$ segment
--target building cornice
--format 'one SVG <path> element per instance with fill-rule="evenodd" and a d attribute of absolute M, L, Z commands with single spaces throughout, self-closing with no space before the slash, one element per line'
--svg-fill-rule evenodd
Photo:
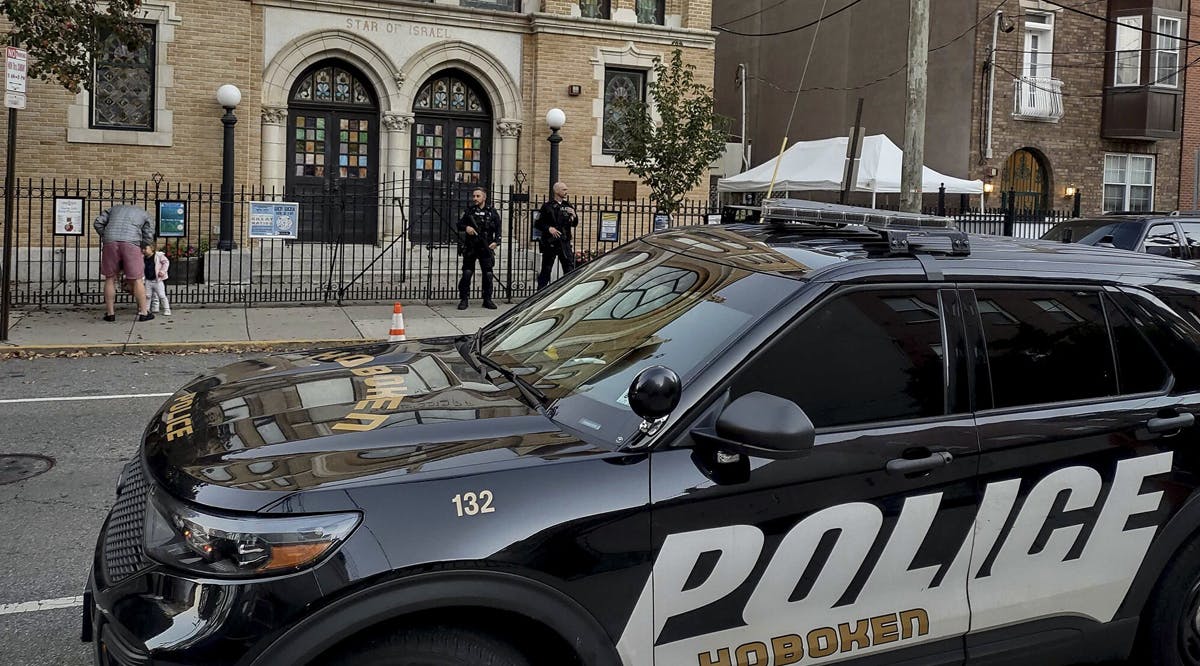
<path fill-rule="evenodd" d="M 363 19 L 379 19 L 399 21 L 452 24 L 456 27 L 481 29 L 506 32 L 526 33 L 530 32 L 528 15 L 502 11 L 426 3 L 378 2 L 347 0 L 250 0 L 254 5 L 273 8 L 288 9 L 343 15 Z"/>
<path fill-rule="evenodd" d="M 717 32 L 713 31 L 631 23 L 600 19 L 591 19 L 540 13 L 529 14 L 428 3 L 388 2 L 361 0 L 249 0 L 256 6 L 334 14 L 357 18 L 447 24 L 457 27 L 526 34 L 552 34 L 627 42 L 632 41 L 649 44 L 678 45 L 689 48 L 715 49 Z"/>
<path fill-rule="evenodd" d="M 610 40 L 624 42 L 633 41 L 641 43 L 676 45 L 692 48 L 714 49 L 717 35 L 715 31 L 621 22 L 603 19 L 587 19 L 540 13 L 530 14 L 530 23 L 533 34 L 542 33 L 575 36 Z"/>

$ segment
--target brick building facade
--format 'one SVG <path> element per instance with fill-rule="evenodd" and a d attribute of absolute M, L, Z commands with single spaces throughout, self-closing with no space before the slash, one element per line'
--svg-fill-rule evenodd
<path fill-rule="evenodd" d="M 925 165 L 952 176 L 985 181 L 988 206 L 1000 206 L 1002 192 L 1010 191 L 1018 208 L 1069 210 L 1074 202 L 1068 192 L 1079 191 L 1084 215 L 1119 209 L 1173 210 L 1180 206 L 1181 176 L 1189 196 L 1199 138 L 1190 138 L 1181 163 L 1182 120 L 1200 124 L 1200 112 L 1183 114 L 1189 50 L 1169 35 L 1198 34 L 1187 20 L 1190 0 L 1111 0 L 1086 4 L 1083 15 L 1042 0 L 931 0 Z M 822 22 L 789 137 L 790 141 L 845 136 L 854 122 L 856 99 L 865 99 L 862 123 L 868 134 L 884 133 L 903 146 L 908 3 L 876 3 L 839 11 Z M 715 83 L 718 112 L 736 117 L 742 93 L 735 74 L 739 65 L 746 67 L 745 88 L 749 110 L 746 137 L 754 146 L 755 164 L 775 155 L 792 107 L 805 58 L 778 59 L 781 49 L 806 55 L 816 29 L 787 30 L 815 22 L 818 9 L 760 0 L 716 0 L 713 21 L 719 30 Z M 993 33 L 996 38 L 995 67 L 990 66 Z"/>
<path fill-rule="evenodd" d="M 970 154 L 975 176 L 994 187 L 988 204 L 1000 205 L 1002 193 L 1013 192 L 1018 208 L 1071 209 L 1074 190 L 1081 194 L 1081 213 L 1092 214 L 1116 210 L 1174 210 L 1179 207 L 1180 147 L 1184 59 L 1158 62 L 1157 35 L 1129 30 L 1118 37 L 1115 25 L 1096 18 L 1066 11 L 1057 5 L 1036 0 L 1021 0 L 996 20 L 993 3 L 978 2 L 978 33 L 975 43 L 976 62 L 986 64 L 994 32 L 996 40 L 994 94 L 991 111 L 991 143 L 988 155 L 987 67 L 980 68 L 975 89 Z M 1182 36 L 1186 25 L 1185 0 L 1157 3 L 1117 0 L 1092 6 L 1091 11 L 1115 21 L 1139 22 L 1148 29 L 1162 19 Z M 1166 109 L 1158 123 L 1144 111 L 1138 119 L 1121 106 L 1125 97 L 1140 97 L 1139 105 L 1152 93 Z M 1120 86 L 1113 66 L 1119 38 L 1129 50 Z"/>
<path fill-rule="evenodd" d="M 281 193 L 326 191 L 340 183 L 369 188 L 387 178 L 424 179 L 432 189 L 449 182 L 468 188 L 478 182 L 502 191 L 522 179 L 536 195 L 547 190 L 549 151 L 545 113 L 554 106 L 565 110 L 560 175 L 578 195 L 612 195 L 614 181 L 636 180 L 603 149 L 606 85 L 624 85 L 623 94 L 644 94 L 654 61 L 678 47 L 698 70 L 698 80 L 711 83 L 715 35 L 710 30 L 710 0 L 451 0 L 330 3 L 318 0 L 144 0 L 141 18 L 154 30 L 149 62 L 142 63 L 154 82 L 148 95 L 118 69 L 130 63 L 126 53 L 113 68 L 113 80 L 145 98 L 146 109 L 121 110 L 111 87 L 94 98 L 86 91 L 75 96 L 51 84 L 31 82 L 27 108 L 19 117 L 18 178 L 99 179 L 214 185 L 222 181 L 222 111 L 214 96 L 219 85 L 235 84 L 243 95 L 237 109 L 235 183 Z M 376 242 L 399 233 L 391 224 L 364 226 L 362 241 Z M 114 127 L 110 118 L 132 118 L 143 127 Z M 707 181 L 693 191 L 693 198 L 707 196 Z"/>

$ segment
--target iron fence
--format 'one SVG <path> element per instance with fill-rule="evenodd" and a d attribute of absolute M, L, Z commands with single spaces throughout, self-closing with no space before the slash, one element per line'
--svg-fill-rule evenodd
<path fill-rule="evenodd" d="M 366 192 L 334 187 L 315 192 L 287 193 L 244 186 L 234 190 L 232 251 L 219 251 L 221 200 L 219 186 L 163 182 L 25 179 L 16 183 L 12 303 L 19 307 L 101 304 L 104 287 L 99 275 L 100 241 L 91 221 L 103 210 L 118 203 L 139 205 L 156 218 L 160 202 L 184 202 L 186 225 L 179 237 L 159 237 L 158 246 L 172 261 L 167 287 L 172 301 L 185 304 L 364 302 L 397 300 L 419 302 L 456 300 L 461 264 L 456 223 L 470 196 L 470 186 L 415 183 L 397 176 Z M 533 216 L 547 197 L 508 190 L 488 197 L 502 216 L 504 241 L 496 254 L 496 299 L 520 299 L 532 294 L 541 260 L 532 232 Z M 573 244 L 578 261 L 584 262 L 654 229 L 655 207 L 647 201 L 622 201 L 586 196 L 571 198 L 581 218 Z M 250 238 L 248 230 L 250 203 L 284 201 L 300 205 L 299 240 Z M 712 210 L 708 201 L 688 201 L 672 216 L 671 227 L 707 223 Z M 82 199 L 84 209 L 68 230 L 55 202 Z M 474 280 L 472 298 L 480 298 L 481 280 Z M 127 303 L 132 297 L 122 293 L 118 299 Z"/>
<path fill-rule="evenodd" d="M 95 305 L 103 302 L 103 284 L 99 276 L 100 242 L 91 222 L 102 210 L 118 203 L 138 204 L 157 217 L 160 206 L 184 206 L 186 223 L 178 237 L 159 237 L 158 244 L 173 262 L 168 287 L 171 301 L 184 304 L 364 302 L 396 300 L 418 302 L 457 300 L 461 262 L 456 221 L 469 200 L 471 185 L 413 182 L 397 176 L 367 191 L 342 186 L 288 193 L 243 186 L 233 196 L 233 251 L 219 251 L 221 198 L 218 186 L 152 181 L 144 182 L 24 179 L 16 187 L 12 303 L 20 308 L 53 305 Z M 504 240 L 495 257 L 496 299 L 515 300 L 532 295 L 541 259 L 533 233 L 533 218 L 547 197 L 512 190 L 492 193 L 490 199 L 502 216 Z M 584 263 L 626 242 L 654 231 L 657 208 L 648 201 L 623 201 L 605 197 L 572 197 L 580 219 L 573 243 L 578 263 Z M 1058 211 L 1024 211 L 1005 208 L 947 210 L 943 200 L 928 212 L 951 216 L 968 232 L 1035 238 L 1074 213 Z M 248 229 L 250 203 L 286 201 L 300 205 L 299 240 L 251 238 Z M 719 222 L 719 210 L 709 201 L 687 201 L 670 219 L 672 228 Z M 83 203 L 78 219 L 66 220 L 70 200 Z M 471 297 L 480 298 L 481 280 L 476 279 Z"/>

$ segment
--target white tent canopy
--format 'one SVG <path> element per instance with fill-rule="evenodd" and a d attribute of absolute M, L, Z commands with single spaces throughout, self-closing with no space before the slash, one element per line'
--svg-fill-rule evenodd
<path fill-rule="evenodd" d="M 845 172 L 848 137 L 837 137 L 828 139 L 798 142 L 787 149 L 779 162 L 774 191 L 779 192 L 813 190 L 840 191 Z M 902 150 L 884 134 L 865 136 L 857 180 L 851 191 L 878 193 L 895 193 L 901 191 Z M 768 191 L 776 166 L 777 156 L 743 173 L 718 181 L 718 191 L 731 192 Z M 983 194 L 983 183 L 979 180 L 966 180 L 945 175 L 923 166 L 923 193 L 936 193 L 943 184 L 949 194 Z"/>

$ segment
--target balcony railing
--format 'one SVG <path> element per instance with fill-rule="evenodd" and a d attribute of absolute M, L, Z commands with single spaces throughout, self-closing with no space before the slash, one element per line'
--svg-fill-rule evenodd
<path fill-rule="evenodd" d="M 1014 80 L 1014 116 L 1021 119 L 1051 122 L 1058 121 L 1064 115 L 1061 90 L 1062 82 L 1056 79 L 1044 77 L 1021 77 Z"/>

